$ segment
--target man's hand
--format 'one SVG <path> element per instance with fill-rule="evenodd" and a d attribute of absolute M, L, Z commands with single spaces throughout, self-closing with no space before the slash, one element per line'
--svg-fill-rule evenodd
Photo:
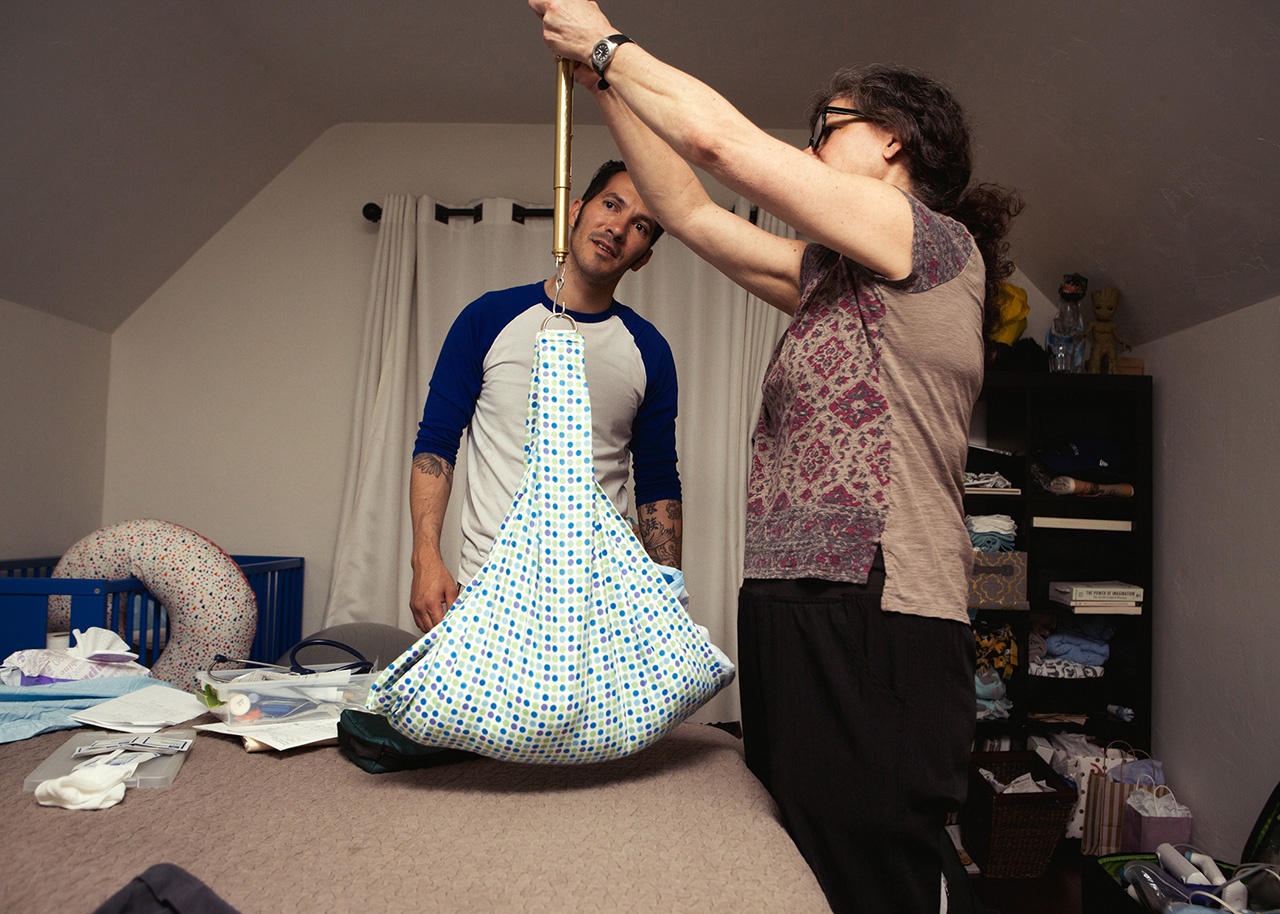
<path fill-rule="evenodd" d="M 438 554 L 433 556 L 414 556 L 410 604 L 415 623 L 425 633 L 441 622 L 444 614 L 458 597 L 458 587 L 455 579 Z"/>
<path fill-rule="evenodd" d="M 449 461 L 433 453 L 425 452 L 414 456 L 410 479 L 410 508 L 413 528 L 412 577 L 410 606 L 415 622 L 422 631 L 428 631 L 441 621 L 445 612 L 457 598 L 458 590 L 456 581 L 442 559 L 440 549 L 440 535 L 451 490 L 454 467 Z"/>

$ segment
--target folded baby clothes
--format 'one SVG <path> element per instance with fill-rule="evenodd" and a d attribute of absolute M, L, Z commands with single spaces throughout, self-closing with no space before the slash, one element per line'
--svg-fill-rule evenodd
<path fill-rule="evenodd" d="M 1060 630 L 1045 638 L 1048 658 L 1066 660 L 1086 665 L 1103 665 L 1109 657 L 1110 648 L 1108 642 L 1095 640 Z"/>

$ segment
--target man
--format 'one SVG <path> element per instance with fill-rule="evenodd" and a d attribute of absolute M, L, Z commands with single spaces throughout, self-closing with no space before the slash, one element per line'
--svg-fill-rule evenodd
<path fill-rule="evenodd" d="M 415 445 L 409 492 L 413 533 L 411 608 L 418 627 L 429 632 L 458 597 L 458 581 L 468 582 L 482 566 L 521 479 L 524 467 L 525 424 L 535 340 L 554 303 L 563 304 L 586 341 L 586 377 L 590 392 L 596 479 L 623 516 L 630 511 L 629 464 L 633 464 L 640 538 L 650 556 L 661 565 L 680 567 L 682 512 L 675 446 L 677 380 L 670 347 L 654 326 L 611 297 L 623 275 L 646 265 L 662 229 L 639 197 L 623 162 L 611 161 L 600 167 L 581 199 L 575 200 L 568 211 L 571 234 L 559 292 L 555 275 L 542 282 L 486 294 L 467 306 L 450 329 L 437 361 Z M 457 576 L 445 565 L 440 552 L 440 537 L 462 430 L 468 430 L 468 482 L 462 517 L 463 547 Z"/>

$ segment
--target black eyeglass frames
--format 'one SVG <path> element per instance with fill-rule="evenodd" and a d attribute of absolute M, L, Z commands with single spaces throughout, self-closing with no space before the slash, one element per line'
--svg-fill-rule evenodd
<path fill-rule="evenodd" d="M 859 109 L 847 107 L 829 105 L 819 108 L 813 127 L 808 147 L 816 152 L 825 138 L 826 132 L 826 119 L 828 114 L 849 115 L 856 119 L 864 119 L 868 116 Z"/>

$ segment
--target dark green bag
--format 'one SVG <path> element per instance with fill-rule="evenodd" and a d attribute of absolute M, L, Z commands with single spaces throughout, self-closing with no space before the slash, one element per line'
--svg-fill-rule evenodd
<path fill-rule="evenodd" d="M 1263 807 L 1245 846 L 1242 859 L 1243 864 L 1255 863 L 1280 864 L 1280 782 L 1275 788 Z M 1267 872 L 1260 872 L 1252 878 L 1245 880 L 1249 893 L 1250 907 L 1257 910 L 1271 910 L 1280 907 L 1280 884 Z"/>
<path fill-rule="evenodd" d="M 395 730 L 382 715 L 349 709 L 342 711 L 338 725 L 338 744 L 342 753 L 357 766 L 373 774 L 432 767 L 478 758 L 476 754 L 462 750 L 428 746 L 417 743 Z"/>

